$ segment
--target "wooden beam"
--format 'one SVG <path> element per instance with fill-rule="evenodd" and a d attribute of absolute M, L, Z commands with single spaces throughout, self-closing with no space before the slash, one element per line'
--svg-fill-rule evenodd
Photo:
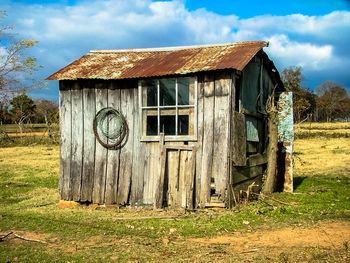
<path fill-rule="evenodd" d="M 256 166 L 267 163 L 267 154 L 266 152 L 262 154 L 259 153 L 252 155 L 247 158 L 247 165 L 251 167 L 254 166 Z"/>
<path fill-rule="evenodd" d="M 168 150 L 186 150 L 190 151 L 194 150 L 195 147 L 194 146 L 178 145 L 165 145 L 164 147 Z"/>

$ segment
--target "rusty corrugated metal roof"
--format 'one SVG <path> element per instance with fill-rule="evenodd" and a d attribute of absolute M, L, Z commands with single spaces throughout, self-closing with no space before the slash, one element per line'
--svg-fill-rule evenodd
<path fill-rule="evenodd" d="M 86 79 L 122 79 L 152 77 L 179 74 L 185 74 L 197 72 L 224 69 L 233 69 L 242 70 L 255 55 L 264 47 L 268 47 L 268 42 L 262 41 L 250 41 L 225 44 L 198 46 L 177 47 L 163 48 L 138 49 L 116 50 L 93 50 L 57 72 L 48 77 L 47 80 L 63 80 Z"/>

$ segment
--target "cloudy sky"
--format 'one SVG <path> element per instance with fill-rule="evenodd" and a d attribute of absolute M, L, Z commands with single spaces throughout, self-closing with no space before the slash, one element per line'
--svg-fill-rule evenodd
<path fill-rule="evenodd" d="M 350 95 L 350 0 L 281 0 L 263 1 L 253 0 L 249 1 L 233 0 L 184 0 L 162 1 L 138 0 L 0 0 L 0 9 L 7 11 L 8 16 L 2 23 L 16 26 L 15 30 L 21 38 L 39 40 L 38 45 L 30 51 L 30 55 L 37 57 L 38 62 L 45 67 L 36 74 L 36 78 L 45 78 L 93 49 L 101 49 L 138 48 L 205 44 L 257 40 L 269 41 L 270 45 L 265 50 L 281 72 L 284 68 L 292 66 L 301 66 L 306 80 L 303 85 L 312 89 L 329 79 L 342 83 Z M 58 99 L 58 83 L 50 81 L 47 90 L 34 91 L 30 94 L 34 97 L 41 97 L 52 99 Z"/>

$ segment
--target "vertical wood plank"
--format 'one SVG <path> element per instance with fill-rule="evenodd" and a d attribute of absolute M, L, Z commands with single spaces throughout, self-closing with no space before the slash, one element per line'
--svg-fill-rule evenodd
<path fill-rule="evenodd" d="M 245 116 L 244 114 L 233 111 L 232 115 L 231 128 L 231 158 L 233 165 L 238 166 L 245 166 L 246 164 L 246 133 Z"/>
<path fill-rule="evenodd" d="M 108 159 L 107 168 L 106 183 L 105 204 L 112 204 L 117 202 L 118 181 L 119 167 L 119 161 L 120 149 L 108 149 Z M 120 111 L 120 88 L 115 81 L 111 81 L 108 91 L 108 106 L 117 110 Z"/>
<path fill-rule="evenodd" d="M 203 114 L 204 115 L 203 124 L 202 158 L 201 165 L 201 181 L 200 206 L 204 208 L 205 203 L 209 202 L 210 198 L 210 182 L 212 174 L 213 154 L 213 147 L 214 125 L 214 80 L 212 75 L 205 75 L 204 91 Z"/>
<path fill-rule="evenodd" d="M 194 187 L 195 174 L 196 156 L 196 151 L 195 149 L 192 151 L 188 151 L 188 164 L 186 168 L 186 208 L 190 210 L 191 210 L 194 208 L 193 203 L 193 197 L 194 191 L 193 193 Z"/>
<path fill-rule="evenodd" d="M 152 200 L 153 198 L 151 190 L 152 180 L 152 175 L 151 171 L 152 167 L 151 168 L 152 160 L 152 147 L 153 143 L 145 143 L 145 150 L 144 169 L 144 182 L 143 199 L 143 203 L 146 204 L 152 204 Z"/>
<path fill-rule="evenodd" d="M 229 150 L 228 139 L 230 137 L 229 132 L 229 124 L 230 100 L 229 91 L 231 87 L 231 76 L 228 74 L 220 74 L 215 81 L 215 91 L 214 114 L 214 135 L 213 133 L 214 141 L 213 168 L 216 195 L 217 193 L 222 201 L 226 200 L 225 199 L 225 195 L 227 186 L 228 178 L 228 154 Z"/>
<path fill-rule="evenodd" d="M 230 209 L 233 207 L 234 203 L 233 189 L 232 180 L 232 172 L 233 170 L 232 165 L 231 148 L 232 140 L 231 142 L 232 136 L 232 116 L 235 108 L 236 98 L 236 86 L 236 72 L 232 72 L 234 73 L 231 73 L 231 84 L 229 96 L 230 96 L 229 111 L 229 135 L 227 139 L 228 151 L 228 165 L 227 174 L 228 172 L 227 190 L 226 207 Z"/>
<path fill-rule="evenodd" d="M 180 200 L 181 203 L 181 207 L 186 208 L 187 202 L 187 179 L 186 174 L 187 176 L 188 162 L 188 151 L 180 151 L 180 155 L 179 156 L 180 160 L 179 175 L 179 185 L 178 200 Z"/>
<path fill-rule="evenodd" d="M 144 187 L 144 182 L 145 160 L 145 143 L 140 142 L 141 136 L 142 136 L 141 131 L 140 104 L 139 106 L 138 90 L 136 86 L 134 89 L 134 106 L 135 104 L 133 116 L 134 126 L 134 130 L 133 134 L 134 140 L 132 171 L 131 186 L 131 193 L 130 202 L 132 205 L 142 203 Z"/>
<path fill-rule="evenodd" d="M 96 140 L 95 161 L 95 173 L 94 177 L 93 198 L 93 203 L 97 203 L 101 204 L 104 203 L 105 197 L 106 172 L 107 166 L 107 149 L 104 147 Z M 108 103 L 107 90 L 107 82 L 99 82 L 101 83 L 96 83 L 95 87 L 96 105 L 96 112 L 98 112 L 103 108 L 107 107 Z"/>
<path fill-rule="evenodd" d="M 150 204 L 153 204 L 155 195 L 154 196 L 155 191 L 155 187 L 156 179 L 158 176 L 160 164 L 160 154 L 159 147 L 158 143 L 151 143 L 149 144 L 150 150 L 149 169 L 149 176 L 150 180 L 149 187 L 149 197 L 151 201 Z"/>
<path fill-rule="evenodd" d="M 126 120 L 128 126 L 128 130 L 126 138 L 125 138 L 120 151 L 120 164 L 119 177 L 118 188 L 117 203 L 124 205 L 124 204 L 128 203 L 128 199 L 131 186 L 132 169 L 133 155 L 133 142 L 134 140 L 133 135 L 134 129 L 133 125 L 134 103 L 134 93 L 133 89 L 121 88 L 121 112 L 124 116 Z"/>
<path fill-rule="evenodd" d="M 177 190 L 178 185 L 177 185 L 179 173 L 179 155 L 180 151 L 176 150 L 169 150 L 167 153 L 167 163 L 168 183 L 168 206 L 171 207 L 175 207 L 179 204 L 177 199 L 177 195 L 178 189 Z"/>
<path fill-rule="evenodd" d="M 60 163 L 59 182 L 60 198 L 64 200 L 70 200 L 70 175 L 71 153 L 71 92 L 69 82 L 65 81 L 60 81 L 59 84 L 60 85 L 59 100 L 60 108 L 59 106 L 60 116 Z"/>
<path fill-rule="evenodd" d="M 80 201 L 81 187 L 82 170 L 83 150 L 83 103 L 82 90 L 80 86 L 78 81 L 77 80 L 71 90 L 72 98 L 72 130 L 71 147 L 72 151 L 71 166 L 71 179 L 72 201 Z"/>
<path fill-rule="evenodd" d="M 197 153 L 196 156 L 196 161 L 195 168 L 196 166 L 195 175 L 195 198 L 194 202 L 196 207 L 200 207 L 201 185 L 201 179 L 202 155 L 203 137 L 204 109 L 204 80 L 200 75 L 198 78 L 198 87 L 197 91 L 198 95 L 197 108 L 197 142 L 189 142 L 189 145 L 195 147 Z"/>
<path fill-rule="evenodd" d="M 96 113 L 95 98 L 95 90 L 90 81 L 85 81 L 83 85 L 83 104 L 84 126 L 83 133 L 84 143 L 82 180 L 81 197 L 81 202 L 92 202 L 92 194 L 94 174 L 95 162 L 95 136 L 93 130 L 93 121 Z"/>
<path fill-rule="evenodd" d="M 164 145 L 164 133 L 161 133 L 160 136 L 159 146 L 160 150 L 160 166 L 159 175 L 156 179 L 155 186 L 155 193 L 154 208 L 157 209 L 162 208 L 163 204 L 164 186 L 165 177 L 166 163 L 167 151 Z"/>

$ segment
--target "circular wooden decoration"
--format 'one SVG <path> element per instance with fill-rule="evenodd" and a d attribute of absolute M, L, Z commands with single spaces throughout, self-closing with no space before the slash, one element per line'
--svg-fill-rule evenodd
<path fill-rule="evenodd" d="M 117 110 L 113 108 L 108 107 L 100 110 L 96 115 L 94 119 L 93 125 L 94 133 L 96 137 L 100 144 L 109 149 L 112 149 L 117 147 L 121 144 L 127 133 L 127 123 L 123 115 Z"/>

